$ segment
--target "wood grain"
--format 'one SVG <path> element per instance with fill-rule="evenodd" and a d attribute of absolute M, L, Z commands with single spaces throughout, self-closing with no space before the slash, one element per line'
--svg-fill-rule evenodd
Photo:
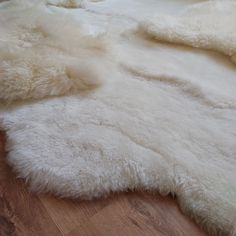
<path fill-rule="evenodd" d="M 4 151 L 5 138 L 3 132 L 0 132 L 0 236 L 86 236 L 121 236 L 125 235 L 130 236 L 134 235 L 161 236 L 190 236 L 206 236 L 206 234 L 202 231 L 190 220 L 181 213 L 175 201 L 169 197 L 163 197 L 140 192 L 130 192 L 115 194 L 106 199 L 87 201 L 80 201 L 60 199 L 47 195 L 39 195 L 30 193 L 22 179 L 17 179 L 15 175 L 6 163 L 6 154 Z"/>
<path fill-rule="evenodd" d="M 33 195 L 26 189 L 25 185 L 22 180 L 16 178 L 10 169 L 6 164 L 4 158 L 4 138 L 1 132 L 0 139 L 0 181 L 0 236 L 13 235 L 36 235 L 40 236 L 51 235 L 61 235 L 60 231 L 56 226 L 38 197 Z"/>

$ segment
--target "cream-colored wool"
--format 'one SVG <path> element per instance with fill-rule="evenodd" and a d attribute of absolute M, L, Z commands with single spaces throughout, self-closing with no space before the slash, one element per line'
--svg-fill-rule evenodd
<path fill-rule="evenodd" d="M 74 92 L 78 90 L 89 89 L 96 87 L 102 84 L 102 79 L 107 71 L 107 67 L 111 66 L 106 57 L 108 49 L 102 35 L 100 36 L 84 35 L 80 27 L 79 23 L 62 13 L 53 14 L 45 12 L 45 7 L 40 5 L 36 6 L 26 1 L 27 7 L 21 6 L 19 11 L 16 7 L 2 9 L 0 17 L 0 48 L 1 52 L 0 57 L 0 99 L 9 102 L 14 100 L 29 99 L 37 99 L 49 96 L 61 95 L 70 92 Z M 22 0 L 21 4 L 25 3 Z"/>
<path fill-rule="evenodd" d="M 17 1 L 11 1 L 7 4 L 0 6 L 1 32 L 0 38 L 17 35 L 0 47 L 0 56 L 9 55 L 18 59 L 17 63 L 9 58 L 8 70 L 10 74 L 22 73 L 9 87 L 7 94 L 2 87 L 4 83 L 0 82 L 0 96 L 7 102 L 17 98 L 22 101 L 6 106 L 0 102 L 0 127 L 7 132 L 7 160 L 17 173 L 26 180 L 34 191 L 49 191 L 59 196 L 90 199 L 106 195 L 113 191 L 121 191 L 129 189 L 144 189 L 159 192 L 164 195 L 170 193 L 175 195 L 183 212 L 191 217 L 212 235 L 236 235 L 236 70 L 235 64 L 220 53 L 161 42 L 145 35 L 157 36 L 157 24 L 155 15 L 172 15 L 174 28 L 168 23 L 169 16 L 162 16 L 163 39 L 170 41 L 166 35 L 189 35 L 181 43 L 204 48 L 217 50 L 229 55 L 229 51 L 234 53 L 235 32 L 229 32 L 235 26 L 234 14 L 229 14 L 234 5 L 233 1 L 161 0 L 109 0 L 101 2 L 87 2 L 85 9 L 69 10 L 64 8 L 33 6 L 29 3 L 21 4 Z M 64 91 L 67 95 L 59 97 L 48 97 L 52 90 L 54 95 L 59 94 L 60 88 L 64 88 L 64 81 L 57 76 L 52 80 L 47 71 L 48 65 L 59 70 L 65 67 L 79 68 L 79 74 L 85 70 L 84 80 L 79 76 L 72 76 L 80 85 Z M 24 78 L 33 78 L 21 72 L 22 68 L 30 71 L 28 66 L 23 66 L 20 58 L 37 67 L 42 79 L 38 87 L 38 79 L 33 91 L 23 84 Z M 38 37 L 22 42 L 32 45 L 27 50 L 18 45 L 18 22 L 22 23 L 20 29 L 24 29 L 24 34 Z M 206 23 L 194 28 L 190 16 L 186 25 L 179 22 L 188 15 L 188 11 L 192 11 L 193 19 L 205 19 Z M 134 33 L 141 22 L 147 22 L 147 17 L 153 24 L 145 24 L 144 34 Z M 203 44 L 195 45 L 200 35 L 207 35 L 208 29 L 211 34 Z M 35 19 L 40 19 L 40 30 L 27 26 Z M 104 46 L 104 40 L 100 35 L 109 38 L 109 47 Z M 40 32 L 46 32 L 50 40 L 40 40 L 43 36 Z M 219 10 L 221 14 L 221 21 L 229 24 L 219 26 Z M 4 15 L 10 19 L 7 28 L 4 22 Z M 45 98 L 41 100 L 21 100 L 25 98 Z M 67 24 L 62 26 L 58 22 L 64 21 L 65 12 Z M 59 60 L 58 54 L 63 54 L 64 60 Z M 190 35 L 194 40 L 194 44 L 190 44 Z M 11 48 L 19 49 L 8 54 Z M 35 42 L 42 42 L 37 48 Z M 226 47 L 231 36 L 232 42 Z M 91 61 L 91 66 L 83 66 Z M 65 77 L 66 85 L 70 78 Z M 83 36 L 85 32 L 89 43 Z M 72 89 L 79 92 L 71 94 Z M 34 15 L 40 11 L 40 17 Z M 110 50 L 115 56 L 110 57 Z M 81 89 L 85 83 L 86 90 Z M 13 10 L 17 16 L 15 21 Z M 74 33 L 79 35 L 74 39 Z M 30 17 L 29 12 L 34 12 Z M 8 79 L 13 77 L 3 76 Z M 207 17 L 208 11 L 211 17 Z M 5 64 L 1 62 L 4 69 Z M 10 23 L 15 22 L 16 26 Z"/>
<path fill-rule="evenodd" d="M 183 13 L 178 16 L 166 15 L 162 16 L 160 15 L 153 17 L 147 21 L 140 23 L 139 28 L 139 32 L 143 33 L 152 38 L 157 40 L 174 43 L 179 43 L 199 48 L 216 50 L 230 57 L 235 64 L 236 62 L 236 0 L 227 0 L 221 1 L 217 0 L 215 1 L 204 1 L 187 8 Z"/>

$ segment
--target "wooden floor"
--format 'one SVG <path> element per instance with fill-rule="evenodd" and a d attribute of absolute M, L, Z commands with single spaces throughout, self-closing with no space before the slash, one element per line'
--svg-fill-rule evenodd
<path fill-rule="evenodd" d="M 106 199 L 90 201 L 77 201 L 58 199 L 51 196 L 35 195 L 29 192 L 22 179 L 17 179 L 5 162 L 5 156 L 4 148 L 5 138 L 2 132 L 0 132 L 0 236 L 59 236 L 63 235 L 68 236 L 125 236 L 136 235 L 175 236 L 207 236 L 197 226 L 181 213 L 174 200 L 169 197 L 156 196 L 145 193 L 130 193 L 115 194 Z"/>

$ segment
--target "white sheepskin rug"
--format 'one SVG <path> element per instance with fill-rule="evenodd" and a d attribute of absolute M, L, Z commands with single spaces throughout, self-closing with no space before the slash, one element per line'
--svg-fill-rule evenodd
<path fill-rule="evenodd" d="M 175 195 L 183 212 L 191 217 L 212 235 L 236 235 L 236 40 L 236 1 L 158 0 L 131 0 L 77 1 L 76 9 L 72 8 L 67 1 L 25 1 L 13 0 L 0 4 L 0 126 L 7 134 L 7 160 L 19 176 L 25 179 L 33 190 L 51 192 L 59 196 L 83 199 L 90 199 L 103 196 L 115 191 L 142 189 Z"/>
<path fill-rule="evenodd" d="M 110 65 L 106 54 L 107 46 L 102 35 L 91 36 L 83 34 L 79 24 L 66 14 L 53 14 L 45 11 L 44 5 L 39 4 L 36 6 L 30 2 L 13 1 L 13 7 L 9 6 L 2 10 L 0 16 L 0 36 L 1 34 L 0 43 L 0 99 L 9 103 L 14 100 L 31 99 L 39 99 L 47 96 L 60 95 L 74 91 L 94 88 L 98 86 L 102 83 L 102 78 L 106 77 L 105 72 Z"/>

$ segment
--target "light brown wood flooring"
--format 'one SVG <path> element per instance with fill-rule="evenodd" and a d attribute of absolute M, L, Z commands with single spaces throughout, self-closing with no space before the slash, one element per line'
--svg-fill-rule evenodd
<path fill-rule="evenodd" d="M 149 236 L 153 235 L 158 236 L 207 236 L 199 228 L 196 224 L 182 214 L 175 201 L 170 197 L 162 197 L 157 194 L 153 195 L 147 193 L 137 192 L 131 192 L 115 194 L 105 199 L 89 201 L 75 201 L 62 199 L 58 199 L 52 196 L 39 195 L 30 193 L 22 179 L 17 179 L 15 175 L 6 163 L 6 154 L 4 150 L 5 142 L 4 132 L 0 132 L 0 236 L 93 236 Z"/>

